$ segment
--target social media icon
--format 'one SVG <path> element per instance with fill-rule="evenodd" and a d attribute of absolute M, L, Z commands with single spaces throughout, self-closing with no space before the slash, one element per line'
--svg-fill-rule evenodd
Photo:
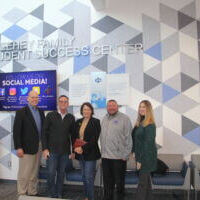
<path fill-rule="evenodd" d="M 9 95 L 13 96 L 16 95 L 16 88 L 10 88 L 9 91 Z"/>
<path fill-rule="evenodd" d="M 38 95 L 40 95 L 40 87 L 38 86 L 36 86 L 31 89 L 36 92 L 37 92 Z"/>
<path fill-rule="evenodd" d="M 27 94 L 28 90 L 28 87 L 24 87 L 26 88 L 20 88 L 21 94 L 22 95 L 23 95 Z"/>
<path fill-rule="evenodd" d="M 46 89 L 45 87 L 45 94 L 50 95 L 52 91 L 52 89 L 49 85 Z"/>
<path fill-rule="evenodd" d="M 5 96 L 5 88 L 0 88 L 0 96 Z"/>

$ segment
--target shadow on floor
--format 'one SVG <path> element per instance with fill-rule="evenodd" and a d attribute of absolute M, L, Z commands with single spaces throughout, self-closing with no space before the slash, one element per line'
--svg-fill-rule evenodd
<path fill-rule="evenodd" d="M 187 200 L 187 196 L 186 192 L 180 191 L 171 191 L 155 190 L 157 191 L 153 191 L 154 196 L 154 200 Z M 14 182 L 5 183 L 0 182 L 0 200 L 16 200 L 18 199 L 16 189 L 16 183 Z M 82 187 L 80 186 L 64 185 L 63 194 L 63 198 L 66 199 L 79 200 L 83 200 L 84 198 Z M 126 189 L 126 194 L 124 199 L 122 200 L 133 200 L 135 199 L 136 191 L 135 189 Z M 40 183 L 39 188 L 39 195 L 43 197 L 47 197 L 47 191 L 46 184 L 44 183 Z M 97 187 L 96 189 L 95 187 L 95 200 L 102 200 L 103 194 L 103 193 L 102 189 Z M 194 200 L 194 191 L 190 192 L 190 200 Z"/>

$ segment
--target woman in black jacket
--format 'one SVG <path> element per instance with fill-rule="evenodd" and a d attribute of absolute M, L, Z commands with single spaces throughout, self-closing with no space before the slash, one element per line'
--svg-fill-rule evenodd
<path fill-rule="evenodd" d="M 76 159 L 78 159 L 79 160 L 82 171 L 82 177 L 84 186 L 85 196 L 85 200 L 94 200 L 94 182 L 96 170 L 96 162 L 100 157 L 100 151 L 98 145 L 98 140 L 100 133 L 101 129 L 100 124 L 100 120 L 92 117 L 93 113 L 94 115 L 94 110 L 91 104 L 87 102 L 86 102 L 81 105 L 80 113 L 84 117 L 76 121 L 75 128 L 75 136 L 73 144 L 74 151 L 76 154 Z"/>

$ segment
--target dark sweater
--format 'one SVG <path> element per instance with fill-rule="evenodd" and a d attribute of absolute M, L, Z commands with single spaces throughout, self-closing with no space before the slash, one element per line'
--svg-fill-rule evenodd
<path fill-rule="evenodd" d="M 53 111 L 53 112 L 48 113 L 44 122 L 44 125 L 42 133 L 42 148 L 43 150 L 47 149 L 51 152 L 49 153 L 53 153 L 66 154 L 64 153 L 70 154 L 71 152 L 71 137 L 74 131 L 75 119 L 73 115 L 68 113 L 64 118 L 63 120 L 61 116 L 57 111 Z"/>
<path fill-rule="evenodd" d="M 157 150 L 155 140 L 156 132 L 156 128 L 154 124 L 150 124 L 145 127 L 141 125 L 138 127 L 134 128 L 133 134 L 134 140 L 134 146 L 136 161 L 141 163 L 141 171 L 144 172 L 151 172 L 156 170 L 157 166 Z"/>

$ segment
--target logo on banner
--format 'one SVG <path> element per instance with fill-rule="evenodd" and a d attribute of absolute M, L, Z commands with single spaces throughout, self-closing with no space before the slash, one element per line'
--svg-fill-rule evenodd
<path fill-rule="evenodd" d="M 45 87 L 45 94 L 50 95 L 52 91 L 52 89 L 49 85 L 46 89 Z"/>
<path fill-rule="evenodd" d="M 20 88 L 21 94 L 22 95 L 23 95 L 27 94 L 28 90 L 28 87 L 24 87 L 26 88 Z"/>
<path fill-rule="evenodd" d="M 5 96 L 5 88 L 0 88 L 0 96 Z"/>
<path fill-rule="evenodd" d="M 9 95 L 11 96 L 15 96 L 17 92 L 16 93 L 16 88 L 10 88 L 9 91 Z"/>
<path fill-rule="evenodd" d="M 40 95 L 40 87 L 38 86 L 36 86 L 31 89 L 36 92 L 37 92 L 38 95 Z"/>
<path fill-rule="evenodd" d="M 102 82 L 102 79 L 99 77 L 98 76 L 95 80 L 96 83 L 98 83 Z"/>

